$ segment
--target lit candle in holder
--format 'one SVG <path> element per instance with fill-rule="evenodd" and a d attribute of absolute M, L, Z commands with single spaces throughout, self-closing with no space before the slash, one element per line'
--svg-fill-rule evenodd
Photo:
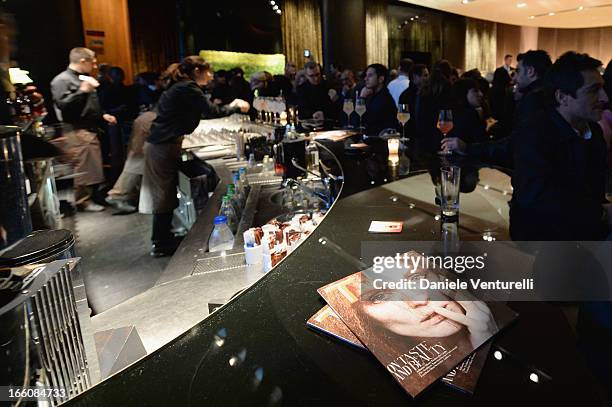
<path fill-rule="evenodd" d="M 399 161 L 399 146 L 400 142 L 399 139 L 395 138 L 388 139 L 389 160 L 394 161 Z"/>

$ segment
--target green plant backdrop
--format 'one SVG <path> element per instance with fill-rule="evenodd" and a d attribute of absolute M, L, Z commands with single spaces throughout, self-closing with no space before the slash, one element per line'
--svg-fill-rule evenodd
<path fill-rule="evenodd" d="M 258 54 L 235 52 L 207 50 L 200 50 L 199 55 L 208 62 L 211 63 L 214 70 L 229 70 L 236 67 L 240 67 L 245 71 L 245 80 L 250 80 L 250 77 L 253 73 L 261 71 L 267 71 L 274 75 L 284 73 L 285 57 L 283 54 Z"/>

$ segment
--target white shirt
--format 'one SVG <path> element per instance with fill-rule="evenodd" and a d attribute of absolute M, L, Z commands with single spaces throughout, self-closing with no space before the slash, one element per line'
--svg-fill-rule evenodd
<path fill-rule="evenodd" d="M 399 103 L 399 97 L 409 86 L 410 81 L 407 75 L 401 73 L 399 76 L 388 84 L 388 89 L 397 106 Z"/>

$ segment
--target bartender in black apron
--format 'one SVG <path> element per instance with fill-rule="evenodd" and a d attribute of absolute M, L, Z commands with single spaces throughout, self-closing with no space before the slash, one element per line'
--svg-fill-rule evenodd
<path fill-rule="evenodd" d="M 177 242 L 171 231 L 173 211 L 177 206 L 177 194 L 178 170 L 183 136 L 194 131 L 202 118 L 223 117 L 239 111 L 248 112 L 250 106 L 247 102 L 237 99 L 225 106 L 215 105 L 208 100 L 200 87 L 206 85 L 213 77 L 210 65 L 198 56 L 188 56 L 171 72 L 172 84 L 162 95 L 158 103 L 157 110 L 158 115 L 152 124 L 150 134 L 145 144 L 145 166 L 142 189 L 151 205 L 150 211 L 153 215 L 152 247 L 151 256 L 158 257 L 170 255 L 176 250 Z"/>

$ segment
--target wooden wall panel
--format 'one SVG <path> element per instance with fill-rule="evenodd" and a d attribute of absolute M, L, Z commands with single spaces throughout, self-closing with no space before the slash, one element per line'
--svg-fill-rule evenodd
<path fill-rule="evenodd" d="M 81 0 L 81 9 L 85 42 L 85 46 L 96 52 L 98 63 L 107 63 L 111 65 L 120 67 L 125 71 L 126 84 L 131 83 L 133 78 L 132 55 L 130 40 L 130 30 L 127 0 Z"/>
<path fill-rule="evenodd" d="M 497 23 L 497 40 L 496 63 L 496 68 L 504 64 L 504 56 L 508 54 L 513 55 L 513 67 L 516 63 L 516 55 L 520 52 L 521 34 L 521 27 L 519 26 Z"/>
<path fill-rule="evenodd" d="M 601 60 L 605 66 L 612 57 L 612 27 L 602 27 L 600 28 L 576 29 L 556 29 L 542 28 L 539 30 L 538 43 L 538 47 L 547 50 L 550 54 L 552 59 L 554 60 L 566 51 L 575 50 L 573 51 L 584 52 Z"/>

